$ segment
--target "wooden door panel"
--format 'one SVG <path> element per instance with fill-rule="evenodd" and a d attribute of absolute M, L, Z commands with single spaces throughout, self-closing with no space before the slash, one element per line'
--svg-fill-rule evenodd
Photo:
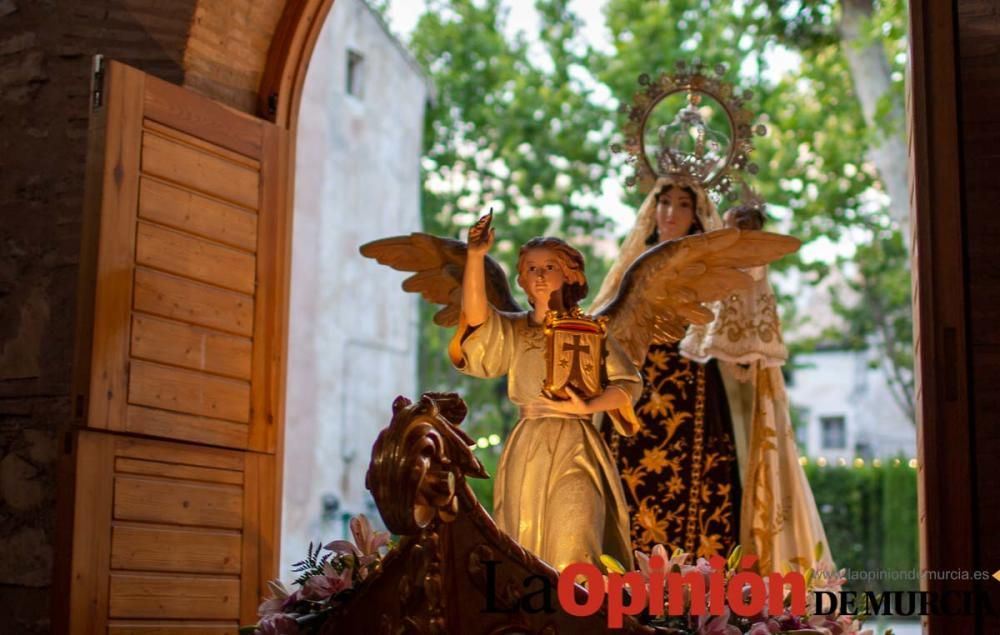
<path fill-rule="evenodd" d="M 235 485 L 242 485 L 244 481 L 241 471 L 233 469 L 194 466 L 185 464 L 180 464 L 158 460 L 148 460 L 132 458 L 118 457 L 115 461 L 115 469 L 118 474 L 146 475 L 154 477 L 173 478 L 211 483 Z"/>
<path fill-rule="evenodd" d="M 203 97 L 189 90 L 179 90 L 176 86 L 146 75 L 146 84 L 143 100 L 143 115 L 154 124 L 162 124 L 174 130 L 181 130 L 197 139 L 229 150 L 244 157 L 260 157 L 267 154 L 262 137 L 262 131 L 277 128 L 269 123 Z"/>
<path fill-rule="evenodd" d="M 122 431 L 152 436 L 168 436 L 174 439 L 237 448 L 245 448 L 249 434 L 247 424 L 183 414 L 160 409 L 129 405 L 126 411 L 125 427 Z"/>
<path fill-rule="evenodd" d="M 247 294 L 253 294 L 255 283 L 255 259 L 252 253 L 215 243 L 193 235 L 140 220 L 138 224 L 136 252 L 137 264 L 179 275 Z"/>
<path fill-rule="evenodd" d="M 206 327 L 225 333 L 247 336 L 253 335 L 254 298 L 250 296 L 162 272 L 140 268 L 135 271 L 135 310 L 149 313 L 177 321 Z"/>
<path fill-rule="evenodd" d="M 174 183 L 185 188 L 215 197 L 251 210 L 257 210 L 259 202 L 259 166 L 235 161 L 231 157 L 225 158 L 216 153 L 168 138 L 145 129 L 142 138 L 142 172 Z"/>
<path fill-rule="evenodd" d="M 110 618 L 161 618 L 167 615 L 177 619 L 206 619 L 238 621 L 240 615 L 239 604 L 239 580 L 231 577 L 164 575 L 121 573 L 112 573 L 110 580 Z"/>
<path fill-rule="evenodd" d="M 112 528 L 111 569 L 163 572 L 220 574 L 240 574 L 241 533 L 237 531 L 210 531 L 206 529 L 198 529 L 136 525 L 132 526 L 122 522 Z"/>
<path fill-rule="evenodd" d="M 133 359 L 130 365 L 129 386 L 129 403 L 189 414 L 244 423 L 248 422 L 250 413 L 250 382 L 220 377 L 201 372 Z"/>
<path fill-rule="evenodd" d="M 238 635 L 238 628 L 207 622 L 197 622 L 193 621 L 184 623 L 170 622 L 157 623 L 153 621 L 149 621 L 138 623 L 127 621 L 117 621 L 108 627 L 108 635 Z"/>
<path fill-rule="evenodd" d="M 164 624 L 144 624 L 135 620 L 180 620 L 174 624 L 181 627 L 187 619 L 207 623 L 213 627 L 234 629 L 241 623 L 253 623 L 260 598 L 264 569 L 273 553 L 274 488 L 271 484 L 275 462 L 270 455 L 136 438 L 105 432 L 80 430 L 76 450 L 77 498 L 85 496 L 91 505 L 84 508 L 77 506 L 74 537 L 77 544 L 73 554 L 73 633 L 126 632 L 112 628 L 118 620 L 129 620 L 132 627 L 164 628 Z"/>
<path fill-rule="evenodd" d="M 96 234 L 93 313 L 90 360 L 90 373 L 77 372 L 83 424 L 91 428 L 132 432 L 274 453 L 281 390 L 287 283 L 287 202 L 283 194 L 287 142 L 283 130 L 121 65 L 109 64 L 105 110 L 99 114 L 108 121 L 103 141 L 103 179 L 87 195 L 100 229 Z"/>
<path fill-rule="evenodd" d="M 70 556 L 58 578 L 66 590 L 55 603 L 56 631 L 85 634 L 236 633 L 240 624 L 255 623 L 267 580 L 277 576 L 279 464 L 288 283 L 287 135 L 284 130 L 112 61 L 107 65 L 90 128 L 74 392 L 77 424 L 64 470 L 70 502 L 60 504 L 59 541 L 70 546 Z"/>
<path fill-rule="evenodd" d="M 114 497 L 113 518 L 117 520 L 150 522 L 175 525 L 238 529 L 242 524 L 243 496 L 242 487 L 227 485 L 212 485 L 175 479 L 137 477 L 129 475 L 116 475 L 114 482 Z"/>
<path fill-rule="evenodd" d="M 175 321 L 135 312 L 133 316 L 131 350 L 133 359 L 142 359 L 249 381 L 251 375 L 252 339 L 245 337 L 239 337 Z"/>

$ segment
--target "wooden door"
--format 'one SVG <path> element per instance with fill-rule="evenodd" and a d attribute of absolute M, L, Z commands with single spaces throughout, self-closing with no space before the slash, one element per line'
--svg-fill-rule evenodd
<path fill-rule="evenodd" d="M 70 449 L 63 532 L 73 554 L 67 565 L 67 629 L 74 633 L 235 633 L 239 624 L 253 623 L 266 580 L 276 576 L 280 517 L 278 510 L 289 225 L 285 180 L 288 136 L 279 128 L 113 61 L 94 75 L 74 394 L 78 423 Z"/>

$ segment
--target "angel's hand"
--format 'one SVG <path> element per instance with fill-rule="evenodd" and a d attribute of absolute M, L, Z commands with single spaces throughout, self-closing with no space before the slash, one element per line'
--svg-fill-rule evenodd
<path fill-rule="evenodd" d="M 468 238 L 468 254 L 471 256 L 485 256 L 493 244 L 495 237 L 495 232 L 491 227 L 492 215 L 492 209 L 489 213 L 483 216 L 470 228 Z"/>
<path fill-rule="evenodd" d="M 572 415 L 588 415 L 593 413 L 590 404 L 571 388 L 567 386 L 566 391 L 569 396 L 568 400 L 554 400 L 540 395 L 536 400 L 522 407 L 522 416 L 526 418 L 538 418 L 550 415 L 554 412 Z"/>

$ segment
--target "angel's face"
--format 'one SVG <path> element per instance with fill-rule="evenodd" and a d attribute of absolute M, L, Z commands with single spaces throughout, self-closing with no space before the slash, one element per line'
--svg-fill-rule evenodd
<path fill-rule="evenodd" d="M 656 217 L 658 232 L 661 241 L 666 240 L 673 240 L 688 235 L 695 219 L 695 202 L 692 194 L 680 187 L 668 187 L 658 195 L 657 200 Z"/>
<path fill-rule="evenodd" d="M 550 296 L 561 289 L 566 279 L 556 251 L 545 248 L 537 248 L 525 252 L 522 261 L 518 280 L 527 295 L 533 306 L 547 308 Z"/>

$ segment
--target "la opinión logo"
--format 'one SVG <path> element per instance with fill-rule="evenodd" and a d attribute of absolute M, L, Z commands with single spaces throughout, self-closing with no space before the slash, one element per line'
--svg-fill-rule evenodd
<path fill-rule="evenodd" d="M 608 627 L 622 628 L 624 615 L 636 615 L 647 609 L 652 616 L 662 616 L 665 610 L 671 616 L 683 615 L 687 606 L 691 615 L 722 615 L 727 606 L 736 616 L 747 617 L 757 615 L 767 606 L 770 613 L 779 614 L 786 609 L 784 589 L 789 588 L 790 611 L 794 614 L 803 614 L 806 609 L 806 580 L 800 572 L 772 573 L 765 578 L 751 569 L 757 560 L 756 556 L 748 555 L 741 558 L 738 572 L 726 579 L 723 572 L 727 560 L 716 555 L 708 560 L 713 570 L 709 573 L 696 569 L 682 573 L 678 571 L 662 572 L 666 562 L 659 556 L 650 557 L 650 574 L 648 578 L 638 571 L 603 575 L 595 565 L 588 563 L 573 563 L 559 575 L 558 598 L 564 610 L 573 616 L 589 616 L 598 611 L 607 597 Z M 585 604 L 576 603 L 574 588 L 577 578 L 584 578 L 589 592 Z M 629 600 L 625 602 L 627 587 Z"/>
<path fill-rule="evenodd" d="M 724 574 L 726 560 L 720 556 L 709 558 L 710 570 L 691 569 L 683 573 L 676 571 L 663 572 L 667 561 L 654 554 L 649 561 L 651 573 L 648 578 L 639 571 L 602 574 L 598 567 L 590 563 L 573 563 L 559 574 L 557 593 L 558 602 L 568 614 L 579 617 L 591 616 L 602 608 L 606 602 L 609 628 L 622 628 L 624 615 L 637 615 L 646 610 L 653 616 L 704 615 L 722 616 L 727 606 L 732 613 L 742 617 L 758 615 L 767 604 L 769 613 L 778 614 L 788 609 L 794 614 L 804 614 L 806 610 L 806 580 L 800 572 L 772 573 L 765 578 L 751 569 L 757 561 L 756 556 L 748 555 L 740 558 L 739 571 L 727 578 Z M 533 576 L 525 580 L 525 586 L 537 581 L 540 586 L 524 598 L 522 605 L 515 609 L 501 610 L 495 604 L 496 561 L 487 561 L 487 605 L 483 612 L 553 612 L 551 605 L 551 583 L 542 576 Z M 582 580 L 589 591 L 583 605 L 577 602 L 575 588 L 578 580 Z"/>

